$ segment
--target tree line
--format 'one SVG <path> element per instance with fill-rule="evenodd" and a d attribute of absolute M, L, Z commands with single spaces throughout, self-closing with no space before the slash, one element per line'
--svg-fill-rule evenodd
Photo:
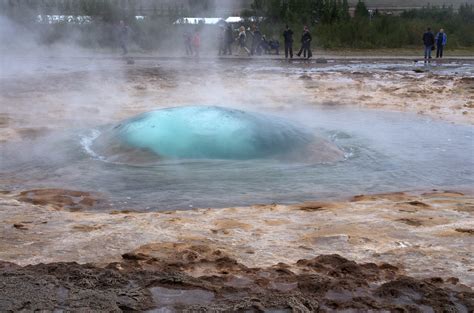
<path fill-rule="evenodd" d="M 429 27 L 435 30 L 444 27 L 449 37 L 448 48 L 474 48 L 474 4 L 462 4 L 457 10 L 452 7 L 438 7 L 428 6 L 421 9 L 408 10 L 396 15 L 392 15 L 375 10 L 370 12 L 364 2 L 360 0 L 354 8 L 350 7 L 347 0 L 254 0 L 250 8 L 243 11 L 241 16 L 248 19 L 244 26 L 252 25 L 250 17 L 265 17 L 258 25 L 267 38 L 282 40 L 282 34 L 285 24 L 290 24 L 298 37 L 303 25 L 309 25 L 314 39 L 313 47 L 318 47 L 331 49 L 404 48 L 419 46 L 422 33 Z M 153 49 L 173 35 L 175 40 L 180 40 L 179 27 L 172 23 L 180 17 L 190 16 L 204 12 L 212 12 L 218 0 L 187 0 L 186 5 L 173 3 L 166 5 L 154 1 L 151 8 L 143 8 L 143 1 L 135 0 L 0 0 L 0 15 L 5 15 L 33 30 L 41 33 L 40 41 L 48 44 L 68 36 L 68 30 L 81 34 L 81 44 L 87 45 L 112 46 L 115 40 L 110 36 L 114 25 L 120 20 L 125 20 L 135 30 L 133 39 L 138 46 L 144 49 Z M 53 15 L 81 15 L 90 16 L 92 21 L 91 25 L 70 25 L 65 23 L 37 26 L 37 16 Z M 148 16 L 145 20 L 138 22 L 134 17 L 138 15 Z"/>
<path fill-rule="evenodd" d="M 407 48 L 420 45 L 421 34 L 429 27 L 435 30 L 443 27 L 449 35 L 449 48 L 465 48 L 474 47 L 474 5 L 465 3 L 456 10 L 451 6 L 435 7 L 437 6 L 429 6 L 419 9 L 408 10 L 396 15 L 368 9 L 364 1 L 359 0 L 355 7 L 351 16 L 350 7 L 347 0 L 254 0 L 251 9 L 245 10 L 241 13 L 246 17 L 257 16 L 267 17 L 260 26 L 265 33 L 278 36 L 286 23 L 298 32 L 302 29 L 302 25 L 307 25 L 311 28 L 316 45 L 325 48 Z"/>
<path fill-rule="evenodd" d="M 150 7 L 143 7 L 143 1 L 137 0 L 0 0 L 0 10 L 3 14 L 25 22 L 29 21 L 36 16 L 41 15 L 60 15 L 89 16 L 97 20 L 108 22 L 116 22 L 119 20 L 125 20 L 133 24 L 134 16 L 165 17 L 171 19 L 196 13 L 215 9 L 215 0 L 188 0 L 186 5 L 179 3 L 165 4 L 154 1 Z"/>

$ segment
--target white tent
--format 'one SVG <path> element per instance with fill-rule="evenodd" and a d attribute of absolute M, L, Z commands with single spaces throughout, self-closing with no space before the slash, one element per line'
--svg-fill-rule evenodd
<path fill-rule="evenodd" d="M 230 16 L 232 17 L 228 17 L 225 21 L 225 22 L 230 23 L 236 23 L 241 22 L 244 20 L 241 17 L 237 16 Z"/>
<path fill-rule="evenodd" d="M 193 17 L 184 17 L 175 21 L 174 24 L 188 24 L 195 25 L 200 24 L 213 25 L 217 24 L 224 19 L 220 18 L 217 18 L 213 17 L 209 18 Z"/>

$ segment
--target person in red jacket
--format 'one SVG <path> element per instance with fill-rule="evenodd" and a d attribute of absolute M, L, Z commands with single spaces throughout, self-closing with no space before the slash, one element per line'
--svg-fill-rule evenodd
<path fill-rule="evenodd" d="M 194 55 L 197 57 L 199 57 L 199 55 L 201 43 L 200 33 L 199 33 L 198 29 L 196 29 L 192 39 L 192 44 L 194 52 Z"/>

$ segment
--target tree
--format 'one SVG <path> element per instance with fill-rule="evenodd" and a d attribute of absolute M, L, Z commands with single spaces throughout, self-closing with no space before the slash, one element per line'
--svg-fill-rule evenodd
<path fill-rule="evenodd" d="M 341 5 L 341 9 L 340 16 L 341 20 L 346 21 L 350 20 L 349 6 L 348 1 L 349 0 L 343 0 Z"/>
<path fill-rule="evenodd" d="M 103 6 L 103 10 L 101 13 L 102 20 L 107 23 L 114 23 L 118 21 L 119 19 L 120 14 L 116 4 L 111 2 L 113 0 L 104 0 Z"/>
<path fill-rule="evenodd" d="M 370 17 L 369 16 L 369 12 L 365 4 L 362 0 L 359 0 L 356 6 L 355 11 L 355 17 L 361 19 Z"/>
<path fill-rule="evenodd" d="M 330 24 L 332 22 L 331 19 L 331 0 L 324 0 L 323 4 L 322 11 L 321 19 L 322 23 L 326 24 Z"/>
<path fill-rule="evenodd" d="M 128 0 L 127 9 L 127 19 L 129 23 L 134 23 L 136 20 L 136 1 L 134 0 Z"/>
<path fill-rule="evenodd" d="M 466 3 L 466 4 L 461 5 L 459 9 L 459 15 L 462 20 L 466 22 L 473 21 L 474 21 L 474 5 L 470 5 Z"/>
<path fill-rule="evenodd" d="M 253 11 L 252 15 L 257 16 L 262 16 L 266 8 L 267 8 L 264 0 L 253 0 L 255 1 L 251 4 L 251 8 Z"/>

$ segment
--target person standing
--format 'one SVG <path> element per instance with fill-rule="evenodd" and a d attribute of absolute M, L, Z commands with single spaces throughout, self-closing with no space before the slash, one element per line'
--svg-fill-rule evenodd
<path fill-rule="evenodd" d="M 194 51 L 194 55 L 195 57 L 199 57 L 200 56 L 200 52 L 201 40 L 200 34 L 198 29 L 196 29 L 194 34 L 192 38 L 192 46 Z"/>
<path fill-rule="evenodd" d="M 427 30 L 423 35 L 423 41 L 425 49 L 424 52 L 424 63 L 430 63 L 431 61 L 430 59 L 432 58 L 431 55 L 432 50 L 434 50 L 434 46 L 435 40 L 434 34 L 431 32 L 431 28 L 427 28 Z"/>
<path fill-rule="evenodd" d="M 231 25 L 228 25 L 225 31 L 225 41 L 224 54 L 232 55 L 232 45 L 234 41 L 233 35 L 233 31 Z"/>
<path fill-rule="evenodd" d="M 128 45 L 129 28 L 122 19 L 119 23 L 118 34 L 119 44 L 122 49 L 123 50 L 122 55 L 127 55 L 128 53 L 127 45 Z"/>
<path fill-rule="evenodd" d="M 260 55 L 261 53 L 261 49 L 262 35 L 258 27 L 256 26 L 254 26 L 251 48 L 251 54 L 253 55 L 256 53 Z"/>
<path fill-rule="evenodd" d="M 285 49 L 285 58 L 288 59 L 288 57 L 293 58 L 293 32 L 289 27 L 287 24 L 284 32 L 283 33 Z"/>
<path fill-rule="evenodd" d="M 311 35 L 307 26 L 304 26 L 303 34 L 301 39 L 301 43 L 302 45 L 300 50 L 297 55 L 300 57 L 303 52 L 303 58 L 308 58 L 308 59 L 312 57 L 311 47 L 311 43 L 312 39 Z"/>
<path fill-rule="evenodd" d="M 239 34 L 238 38 L 239 46 L 239 54 L 241 54 L 242 50 L 246 51 L 249 56 L 251 55 L 251 54 L 250 50 L 246 47 L 246 33 L 244 25 L 239 28 Z"/>
<path fill-rule="evenodd" d="M 443 52 L 444 48 L 447 43 L 447 36 L 443 29 L 440 29 L 435 38 L 437 49 L 436 57 L 439 58 L 443 58 Z"/>
<path fill-rule="evenodd" d="M 192 35 L 190 32 L 186 31 L 183 35 L 185 47 L 186 53 L 187 56 L 191 56 L 194 54 L 192 46 Z"/>
<path fill-rule="evenodd" d="M 225 37 L 225 28 L 222 26 L 220 26 L 218 34 L 218 39 L 217 37 L 218 43 L 218 55 L 220 56 L 225 54 L 225 48 L 226 44 Z"/>

